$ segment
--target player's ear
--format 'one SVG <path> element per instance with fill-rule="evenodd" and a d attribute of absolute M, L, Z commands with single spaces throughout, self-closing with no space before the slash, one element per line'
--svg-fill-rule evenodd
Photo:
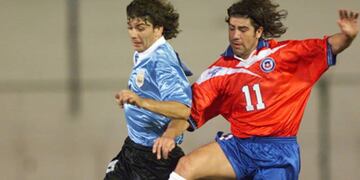
<path fill-rule="evenodd" d="M 258 40 L 260 37 L 262 37 L 263 32 L 264 28 L 261 26 L 256 30 L 255 35 Z"/>
<path fill-rule="evenodd" d="M 163 34 L 164 29 L 163 26 L 157 26 L 159 27 L 154 27 L 154 32 L 156 36 L 157 37 L 161 37 Z"/>

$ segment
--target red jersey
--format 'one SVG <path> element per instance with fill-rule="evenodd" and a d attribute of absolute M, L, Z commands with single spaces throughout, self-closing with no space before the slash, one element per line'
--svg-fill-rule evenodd
<path fill-rule="evenodd" d="M 323 39 L 293 40 L 278 42 L 274 40 L 260 40 L 257 49 L 244 61 L 234 55 L 230 46 L 223 55 L 203 73 L 197 81 L 192 87 L 193 97 L 193 102 L 190 121 L 194 128 L 198 128 L 215 116 L 221 115 L 230 122 L 232 134 L 238 137 L 243 138 L 254 136 L 276 136 L 280 137 L 296 135 L 312 88 L 314 84 L 327 69 L 330 65 L 334 65 L 336 61 L 336 57 L 332 54 L 330 46 L 327 41 L 327 36 Z"/>

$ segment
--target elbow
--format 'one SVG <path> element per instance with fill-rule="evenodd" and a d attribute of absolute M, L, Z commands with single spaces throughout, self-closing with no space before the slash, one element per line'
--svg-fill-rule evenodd
<path fill-rule="evenodd" d="M 179 118 L 184 119 L 186 119 L 186 121 L 189 117 L 191 112 L 191 108 L 190 108 L 186 106 L 186 107 L 182 109 L 181 117 Z"/>

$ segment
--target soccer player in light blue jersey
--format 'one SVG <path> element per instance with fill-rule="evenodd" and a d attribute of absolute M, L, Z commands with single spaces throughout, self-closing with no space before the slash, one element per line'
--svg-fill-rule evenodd
<path fill-rule="evenodd" d="M 126 118 L 128 131 L 128 135 L 120 152 L 110 163 L 107 169 L 105 180 L 118 179 L 126 180 L 151 179 L 157 180 L 168 179 L 169 175 L 175 168 L 178 161 L 184 154 L 181 148 L 177 146 L 183 139 L 182 132 L 188 125 L 186 120 L 189 116 L 191 104 L 191 88 L 186 76 L 192 74 L 181 62 L 177 54 L 172 47 L 166 40 L 176 37 L 179 31 L 178 15 L 171 4 L 162 0 L 134 0 L 127 7 L 128 31 L 134 50 L 134 65 L 128 83 L 128 89 L 123 90 L 116 94 L 116 101 L 124 110 Z M 183 127 L 182 131 L 177 127 Z"/>

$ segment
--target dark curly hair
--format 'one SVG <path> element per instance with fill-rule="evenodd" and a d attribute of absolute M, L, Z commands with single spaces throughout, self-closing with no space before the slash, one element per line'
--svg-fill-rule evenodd
<path fill-rule="evenodd" d="M 155 27 L 163 27 L 164 29 L 163 36 L 167 39 L 175 38 L 180 31 L 179 28 L 179 14 L 175 10 L 173 6 L 168 1 L 162 0 L 133 0 L 127 7 L 127 20 L 138 18 L 142 19 L 142 20 L 150 22 Z"/>
<path fill-rule="evenodd" d="M 250 18 L 252 23 L 256 31 L 259 27 L 263 27 L 264 30 L 262 36 L 264 38 L 277 38 L 286 32 L 287 28 L 282 24 L 281 20 L 286 18 L 287 14 L 287 10 L 282 10 L 276 11 L 279 6 L 278 4 L 274 4 L 269 0 L 242 0 L 236 3 L 229 7 L 227 11 L 228 17 L 225 19 L 228 24 L 230 17 L 241 17 Z"/>

